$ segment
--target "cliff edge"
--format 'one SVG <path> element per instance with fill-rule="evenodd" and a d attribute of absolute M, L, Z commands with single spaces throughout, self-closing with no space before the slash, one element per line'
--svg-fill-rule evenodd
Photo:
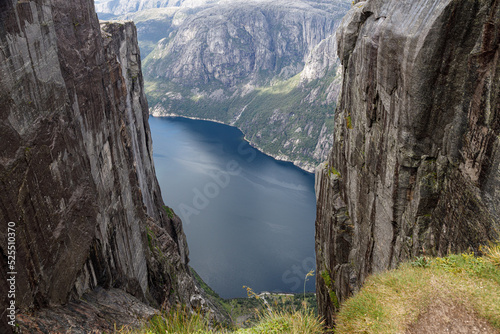
<path fill-rule="evenodd" d="M 334 144 L 328 159 L 317 171 L 317 218 L 316 222 L 317 290 L 319 311 L 332 326 L 337 306 L 361 286 L 368 274 L 395 267 L 402 261 L 420 254 L 436 255 L 471 250 L 478 253 L 480 245 L 499 238 L 500 224 L 500 66 L 499 57 L 500 27 L 500 1 L 401 0 L 370 0 L 356 3 L 344 19 L 338 31 L 338 52 L 343 68 L 343 87 L 335 118 Z"/>
<path fill-rule="evenodd" d="M 39 309 L 66 304 L 94 291 L 92 298 L 98 300 L 91 309 L 99 313 L 98 296 L 122 301 L 122 310 L 131 304 L 143 303 L 143 314 L 151 314 L 151 307 L 168 307 L 177 302 L 199 304 L 199 297 L 188 267 L 188 250 L 180 219 L 163 204 L 153 165 L 151 136 L 148 124 L 148 106 L 144 94 L 139 51 L 135 27 L 132 22 L 99 23 L 91 0 L 71 2 L 60 0 L 23 1 L 9 0 L 0 3 L 0 221 L 1 281 L 15 276 L 15 296 L 11 297 L 5 284 L 0 285 L 1 305 L 9 305 L 14 300 L 20 326 L 32 332 L 46 330 L 50 332 L 67 330 L 62 322 L 51 320 L 41 325 L 36 316 Z M 13 329 L 5 323 L 8 310 L 2 309 L 2 325 L 8 330 Z M 82 322 L 81 327 L 90 332 L 93 324 L 90 317 L 88 323 Z M 107 322 L 99 329 L 112 328 L 113 322 Z M 15 263 L 8 255 L 15 249 Z M 61 313 L 70 309 L 61 307 Z"/>

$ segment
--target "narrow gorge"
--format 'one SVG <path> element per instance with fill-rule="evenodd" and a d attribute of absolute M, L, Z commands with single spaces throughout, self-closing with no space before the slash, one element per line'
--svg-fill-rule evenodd
<path fill-rule="evenodd" d="M 401 262 L 418 255 L 441 255 L 451 252 L 472 251 L 478 255 L 480 246 L 500 237 L 500 64 L 499 60 L 500 24 L 500 4 L 499 0 L 477 1 L 426 0 L 403 1 L 395 0 L 370 0 L 356 3 L 343 20 L 337 34 L 338 52 L 343 68 L 343 87 L 335 118 L 334 141 L 328 160 L 317 169 L 316 178 L 317 203 L 316 234 L 317 275 L 316 284 L 319 311 L 331 326 L 340 303 L 359 290 L 368 275 L 395 267 Z"/>
<path fill-rule="evenodd" d="M 318 313 L 326 326 L 333 327 L 341 304 L 360 290 L 369 275 L 392 269 L 418 256 L 437 256 L 468 251 L 481 256 L 483 246 L 500 238 L 500 0 L 273 0 L 173 0 L 2 0 L 0 10 L 0 273 L 1 333 L 113 332 L 120 325 L 137 327 L 161 311 L 186 309 L 186 314 L 208 315 L 207 333 L 215 330 L 214 323 L 229 325 L 228 314 L 211 298 L 217 295 L 189 268 L 189 249 L 180 216 L 187 203 L 199 212 L 187 211 L 184 225 L 200 231 L 199 242 L 217 249 L 219 263 L 245 277 L 249 264 L 233 265 L 243 253 L 279 254 L 265 265 L 255 255 L 253 274 L 264 283 L 257 288 L 272 286 L 260 276 L 271 274 L 284 284 L 273 288 L 284 301 L 283 286 L 292 285 L 305 306 L 307 285 L 315 278 Z M 188 188 L 185 198 L 169 186 L 160 190 L 154 163 L 149 116 L 175 115 L 213 120 L 239 127 L 220 130 L 220 124 L 196 124 L 195 139 L 165 146 L 154 155 L 169 163 L 181 161 L 176 171 L 166 168 L 158 174 Z M 213 218 L 226 231 L 234 232 L 235 222 L 246 228 L 228 243 L 226 234 L 204 241 L 212 227 L 196 225 L 195 217 L 205 223 L 208 204 L 195 207 L 202 195 L 230 208 L 236 219 Z M 229 185 L 219 167 L 231 172 L 247 168 L 252 171 L 231 175 L 232 183 L 268 190 L 269 195 L 234 196 L 221 190 Z M 278 167 L 281 163 L 251 151 L 243 136 L 253 145 L 279 159 L 291 161 L 307 171 L 316 170 L 314 195 L 312 174 L 295 167 L 293 175 Z M 154 119 L 151 127 L 175 133 L 186 119 Z M 176 207 L 164 205 L 162 190 L 179 200 Z M 293 252 L 273 241 L 270 228 L 275 232 Z M 191 160 L 169 152 L 191 149 Z M 224 146 L 213 133 L 232 139 L 232 146 Z M 310 231 L 310 241 L 301 256 L 296 254 Z M 99 21 L 96 10 L 103 16 L 121 20 Z M 236 278 L 229 276 L 218 284 L 227 285 Z M 209 255 L 203 264 L 215 270 Z M 315 223 L 305 214 L 317 212 Z M 300 213 L 286 209 L 291 202 Z M 245 286 L 248 297 L 258 295 Z M 261 204 L 259 212 L 249 202 Z M 158 138 L 172 139 L 159 131 Z M 241 306 L 235 300 L 230 311 Z M 284 207 L 288 215 L 276 214 Z M 309 270 L 316 263 L 314 278 Z"/>

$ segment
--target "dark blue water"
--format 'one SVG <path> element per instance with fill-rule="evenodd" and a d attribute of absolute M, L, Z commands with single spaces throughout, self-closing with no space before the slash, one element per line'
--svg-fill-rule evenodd
<path fill-rule="evenodd" d="M 251 287 L 254 291 L 291 292 L 303 292 L 304 275 L 315 267 L 314 252 L 314 230 L 315 210 L 314 175 L 306 172 L 289 163 L 278 161 L 251 147 L 243 138 L 243 133 L 236 128 L 212 122 L 179 118 L 161 118 L 149 117 L 153 140 L 155 168 L 165 202 L 182 218 L 190 250 L 190 264 L 211 287 L 223 298 L 247 296 L 243 285 Z M 306 291 L 314 291 L 314 278 L 308 278 Z"/>

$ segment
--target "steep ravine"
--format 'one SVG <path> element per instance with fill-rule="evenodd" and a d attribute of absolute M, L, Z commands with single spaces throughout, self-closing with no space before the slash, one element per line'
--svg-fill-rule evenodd
<path fill-rule="evenodd" d="M 335 118 L 334 144 L 328 159 L 317 171 L 316 189 L 317 193 L 316 245 L 317 263 L 316 287 L 320 313 L 332 326 L 337 305 L 360 288 L 368 274 L 397 267 L 400 262 L 420 254 L 441 255 L 451 252 L 471 251 L 479 252 L 479 246 L 500 236 L 500 50 L 500 1 L 401 0 L 369 0 L 356 3 L 344 19 L 338 32 L 338 52 L 343 68 L 343 87 Z"/>
<path fill-rule="evenodd" d="M 199 307 L 202 299 L 188 269 L 188 250 L 180 219 L 163 204 L 152 161 L 152 146 L 148 122 L 148 106 L 144 94 L 140 59 L 135 27 L 131 21 L 100 25 L 91 0 L 72 2 L 57 0 L 23 1 L 7 0 L 0 4 L 0 169 L 0 219 L 2 226 L 0 233 L 0 277 L 4 283 L 7 278 L 7 222 L 15 223 L 16 275 L 15 303 L 20 327 L 30 332 L 64 332 L 73 327 L 73 333 L 113 329 L 113 323 L 123 324 L 151 314 L 152 308 L 167 307 L 179 303 Z M 3 306 L 9 303 L 6 284 L 1 284 L 0 291 Z M 4 307 L 1 314 L 2 333 L 10 331 Z M 110 313 L 107 303 L 122 305 Z"/>

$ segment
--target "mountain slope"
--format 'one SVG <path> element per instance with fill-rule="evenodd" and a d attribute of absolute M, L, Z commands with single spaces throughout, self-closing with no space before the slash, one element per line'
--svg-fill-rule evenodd
<path fill-rule="evenodd" d="M 101 15 L 106 14 L 116 16 L 149 9 L 153 9 L 171 7 L 196 7 L 211 3 L 215 3 L 219 0 L 95 0 L 95 11 Z"/>
<path fill-rule="evenodd" d="M 332 51 L 336 46 L 332 32 L 349 6 L 345 1 L 329 3 L 307 1 L 266 1 L 250 2 L 234 1 L 207 8 L 185 16 L 181 24 L 168 37 L 161 40 L 145 60 L 144 67 L 147 93 L 153 115 L 158 116 L 172 114 L 216 120 L 239 127 L 246 135 L 247 139 L 270 154 L 296 163 L 311 170 L 324 157 L 330 146 L 326 133 L 331 133 L 333 122 L 333 112 L 339 85 L 338 62 Z"/>

